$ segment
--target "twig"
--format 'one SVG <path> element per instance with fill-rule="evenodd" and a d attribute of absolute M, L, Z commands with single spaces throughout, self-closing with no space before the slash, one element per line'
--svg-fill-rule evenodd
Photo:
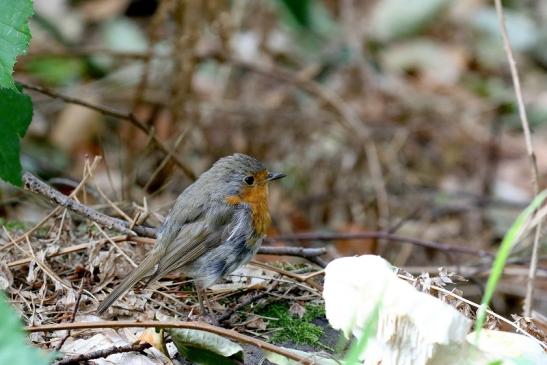
<path fill-rule="evenodd" d="M 369 231 L 367 232 L 335 233 L 323 233 L 311 232 L 291 234 L 281 235 L 275 237 L 269 238 L 269 242 L 284 241 L 311 241 L 315 240 L 320 241 L 343 240 L 356 239 L 380 239 L 413 244 L 419 246 L 433 249 L 441 251 L 451 252 L 483 257 L 493 258 L 494 254 L 484 250 L 478 250 L 467 247 L 456 246 L 429 240 L 401 236 L 385 232 Z"/>
<path fill-rule="evenodd" d="M 30 333 L 39 332 L 47 332 L 63 330 L 94 329 L 110 328 L 114 329 L 125 328 L 178 328 L 200 330 L 227 337 L 240 342 L 249 344 L 268 351 L 274 352 L 293 360 L 298 361 L 304 364 L 313 364 L 310 360 L 300 355 L 288 350 L 255 338 L 241 334 L 235 331 L 222 328 L 199 322 L 193 322 L 171 321 L 164 322 L 150 321 L 101 321 L 99 322 L 86 322 L 70 323 L 50 324 L 26 327 L 25 330 Z"/>
<path fill-rule="evenodd" d="M 35 231 L 40 227 L 48 220 L 55 215 L 62 209 L 58 206 L 49 213 L 39 222 L 30 229 L 18 237 L 14 239 L 15 243 L 19 242 L 23 240 Z M 68 197 L 71 198 L 76 195 L 85 184 L 90 175 L 89 173 L 84 172 L 84 176 L 83 178 L 70 194 Z M 93 171 L 96 167 L 101 158 L 95 157 L 89 168 L 89 171 Z M 0 251 L 8 248 L 14 244 L 8 244 L 0 248 Z"/>
<path fill-rule="evenodd" d="M 107 238 L 99 240 L 72 246 L 61 249 L 58 251 L 47 256 L 46 259 L 66 254 L 71 253 L 82 251 L 87 249 L 90 245 L 95 244 L 103 244 L 110 241 Z M 8 263 L 8 266 L 10 269 L 18 266 L 25 265 L 31 262 L 33 260 L 30 258 L 26 258 L 18 260 Z M 116 242 L 122 242 L 128 240 L 128 236 L 124 235 L 119 236 L 111 237 L 112 240 Z"/>
<path fill-rule="evenodd" d="M 108 216 L 74 200 L 54 189 L 28 172 L 23 173 L 23 180 L 25 189 L 43 196 L 60 206 L 64 207 L 78 214 L 102 225 L 128 235 L 133 235 L 137 234 L 145 236 L 155 236 L 155 230 L 151 228 L 142 226 L 136 226 L 131 230 L 128 223 L 119 219 Z"/>
<path fill-rule="evenodd" d="M 532 174 L 534 194 L 537 196 L 539 193 L 539 177 L 536 157 L 531 138 L 531 134 L 520 83 L 518 72 L 512 50 L 505 23 L 505 19 L 501 0 L 495 0 L 496 11 L 499 19 L 499 24 L 505 52 L 507 57 L 510 68 L 513 83 L 521 122 L 524 134 L 527 151 L 530 162 Z M 526 293 L 524 304 L 524 316 L 529 318 L 532 308 L 534 285 L 537 270 L 539 246 L 539 241 L 541 230 L 541 222 L 539 222 L 535 229 L 532 253 Z"/>
<path fill-rule="evenodd" d="M 319 256 L 323 255 L 327 252 L 325 248 L 315 248 L 293 247 L 266 247 L 262 246 L 258 253 L 264 255 L 278 255 L 297 256 L 306 258 Z M 268 241 L 276 240 L 276 237 L 267 239 Z"/>
<path fill-rule="evenodd" d="M 309 285 L 315 289 L 321 292 L 323 290 L 323 286 L 309 279 L 315 276 L 300 275 L 280 268 L 274 267 L 270 265 L 252 260 L 251 264 L 261 268 L 275 272 L 287 277 L 295 280 Z"/>
<path fill-rule="evenodd" d="M 303 257 L 309 260 L 312 260 L 318 256 L 325 254 L 326 250 L 322 248 L 304 248 L 294 247 L 295 251 L 292 247 L 260 247 L 258 252 L 259 254 L 292 256 Z M 47 256 L 46 259 L 53 257 L 83 251 L 89 248 L 93 244 L 103 244 L 109 242 L 115 242 L 134 241 L 147 244 L 152 244 L 156 241 L 152 239 L 143 239 L 139 237 L 130 237 L 126 235 L 120 235 L 87 243 L 80 244 L 64 248 Z M 12 268 L 30 263 L 33 260 L 30 258 L 24 258 L 8 263 L 8 267 Z"/>
<path fill-rule="evenodd" d="M 28 236 L 25 236 L 29 250 L 28 251 L 21 247 L 10 235 L 6 228 L 2 227 L 5 234 L 13 245 L 23 252 L 29 257 L 31 261 L 34 261 L 53 283 L 58 284 L 68 290 L 72 290 L 71 289 L 70 285 L 60 278 L 55 271 L 51 269 L 48 265 L 37 257 L 34 252 Z"/>
<path fill-rule="evenodd" d="M 81 281 L 80 286 L 78 290 L 77 295 L 72 313 L 70 321 L 72 324 L 75 320 L 77 312 L 78 311 L 81 298 L 83 291 L 83 287 L 85 276 Z M 70 335 L 71 331 L 68 331 L 58 344 L 55 349 L 56 352 L 60 351 L 63 345 Z"/>
<path fill-rule="evenodd" d="M 131 352 L 141 352 L 153 346 L 148 343 L 141 343 L 139 344 L 134 344 L 123 346 L 116 346 L 105 349 L 95 351 L 84 354 L 68 357 L 54 363 L 53 365 L 62 365 L 79 364 L 82 362 L 86 362 L 90 360 L 101 358 L 105 358 L 111 355 L 120 353 Z"/>
<path fill-rule="evenodd" d="M 154 142 L 165 155 L 169 155 L 170 157 L 186 176 L 192 180 L 196 180 L 196 176 L 192 170 L 182 161 L 178 158 L 176 154 L 173 154 L 167 145 L 157 137 L 152 127 L 142 122 L 133 113 L 125 113 L 103 106 L 91 103 L 77 98 L 66 96 L 44 87 L 29 84 L 19 81 L 17 81 L 23 88 L 35 91 L 47 96 L 65 101 L 65 102 L 82 106 L 96 111 L 104 115 L 129 122 L 147 135 L 149 135 Z"/>

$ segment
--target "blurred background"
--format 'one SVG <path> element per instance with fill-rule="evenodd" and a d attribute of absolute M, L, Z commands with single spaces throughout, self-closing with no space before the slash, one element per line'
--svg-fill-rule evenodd
<path fill-rule="evenodd" d="M 86 202 L 112 215 L 120 215 L 108 208 L 103 193 L 130 216 L 146 208 L 146 224 L 158 225 L 175 197 L 218 158 L 238 151 L 252 155 L 289 176 L 271 188 L 272 235 L 299 232 L 386 232 L 476 249 L 494 250 L 510 224 L 533 196 L 532 179 L 513 89 L 492 0 L 377 0 L 262 0 L 208 1 L 174 0 L 36 0 L 30 51 L 16 63 L 16 80 L 54 91 L 54 98 L 28 89 L 35 106 L 35 116 L 23 144 L 23 166 L 67 194 L 80 180 L 86 158 L 103 157 L 92 178 L 95 187 L 87 190 Z M 547 1 L 504 1 L 508 31 L 516 55 L 542 182 L 547 179 Z M 303 245 L 328 247 L 330 257 L 376 253 L 414 273 L 437 273 L 437 266 L 480 267 L 465 293 L 479 298 L 489 263 L 476 257 L 422 248 L 405 243 L 374 239 L 340 240 L 326 242 L 306 241 Z M 524 240 L 516 252 L 494 305 L 499 312 L 519 312 L 524 293 L 530 244 Z M 49 209 L 43 201 L 2 184 L 0 212 L 4 223 L 39 221 Z M 536 298 L 547 298 L 547 259 L 540 266 Z M 57 94 L 98 106 L 101 112 L 67 102 Z"/>

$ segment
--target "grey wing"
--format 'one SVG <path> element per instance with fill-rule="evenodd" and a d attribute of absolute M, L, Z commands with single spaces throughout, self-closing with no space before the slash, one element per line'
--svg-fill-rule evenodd
<path fill-rule="evenodd" d="M 189 275 L 198 280 L 199 284 L 203 287 L 208 287 L 217 281 L 222 277 L 232 272 L 249 261 L 256 253 L 261 242 L 262 237 L 256 237 L 252 222 L 252 216 L 249 208 L 241 205 L 234 214 L 232 222 L 226 226 L 222 233 L 221 244 L 208 251 L 184 269 Z"/>
<path fill-rule="evenodd" d="M 232 220 L 234 208 L 223 203 L 217 203 L 209 207 L 204 215 L 200 215 L 198 219 L 192 222 L 181 223 L 174 229 L 171 227 L 166 227 L 169 234 L 161 236 L 162 242 L 158 242 L 163 252 L 157 266 L 156 270 L 150 280 L 153 281 L 192 262 L 217 246 L 222 242 L 222 234 L 226 227 Z"/>
<path fill-rule="evenodd" d="M 205 194 L 196 194 L 194 191 L 196 187 L 195 185 L 190 185 L 184 192 L 180 194 L 172 208 L 159 230 L 155 249 L 162 251 L 164 251 L 179 233 L 180 230 L 186 225 L 203 219 L 207 210 L 208 199 L 209 197 Z M 194 197 L 201 197 L 200 201 Z"/>

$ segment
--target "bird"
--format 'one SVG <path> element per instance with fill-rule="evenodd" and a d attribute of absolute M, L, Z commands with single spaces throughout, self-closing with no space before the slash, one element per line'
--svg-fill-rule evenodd
<path fill-rule="evenodd" d="M 145 286 L 150 284 L 173 272 L 178 272 L 193 279 L 197 293 L 202 316 L 205 312 L 204 299 L 208 303 L 204 290 L 235 270 L 249 262 L 257 252 L 265 236 L 271 221 L 268 204 L 269 183 L 287 176 L 282 173 L 270 172 L 261 161 L 239 152 L 219 159 L 180 194 L 159 229 L 155 245 L 140 264 L 98 305 L 97 314 L 101 315 L 118 299 L 140 281 L 146 278 Z M 214 318 L 209 305 L 209 314 Z"/>

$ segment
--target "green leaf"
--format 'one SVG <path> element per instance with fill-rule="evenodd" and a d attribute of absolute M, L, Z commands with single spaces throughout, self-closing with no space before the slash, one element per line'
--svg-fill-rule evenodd
<path fill-rule="evenodd" d="M 243 361 L 243 350 L 241 346 L 221 336 L 204 331 L 188 329 L 171 329 L 169 332 L 179 352 L 187 359 L 196 364 L 203 365 L 208 365 L 237 364 L 235 360 L 239 361 Z"/>
<path fill-rule="evenodd" d="M 13 69 L 15 62 L 17 56 L 26 53 L 31 37 L 28 20 L 33 14 L 33 5 L 32 0 L 0 0 L 0 87 L 16 90 L 15 84 L 12 77 Z"/>
<path fill-rule="evenodd" d="M 304 28 L 310 28 L 311 20 L 311 10 L 310 12 L 311 7 L 310 0 L 279 0 L 286 7 L 288 11 L 292 16 L 296 23 L 300 26 Z"/>
<path fill-rule="evenodd" d="M 32 59 L 25 63 L 25 70 L 32 74 L 47 84 L 61 85 L 65 85 L 83 76 L 85 72 L 85 61 L 80 59 L 74 59 L 58 57 L 42 57 L 38 58 Z"/>
<path fill-rule="evenodd" d="M 543 202 L 547 197 L 547 190 L 544 190 L 534 198 L 534 199 L 530 204 L 517 218 L 504 237 L 501 244 L 492 267 L 491 273 L 488 279 L 484 295 L 481 302 L 481 305 L 477 313 L 475 324 L 476 337 L 478 338 L 486 317 L 486 309 L 491 300 L 497 285 L 502 274 L 508 257 L 514 245 L 518 239 L 522 228 L 528 219 L 532 214 Z"/>
<path fill-rule="evenodd" d="M 20 187 L 22 183 L 21 178 L 22 168 L 19 160 L 20 144 L 20 140 L 24 135 L 32 119 L 32 115 L 33 111 L 30 97 L 17 91 L 5 88 L 0 88 L 0 178 Z"/>
<path fill-rule="evenodd" d="M 47 365 L 53 358 L 53 354 L 47 354 L 27 344 L 25 334 L 22 329 L 21 324 L 18 317 L 11 307 L 7 303 L 4 293 L 0 291 L 0 364 L 21 365 Z"/>

